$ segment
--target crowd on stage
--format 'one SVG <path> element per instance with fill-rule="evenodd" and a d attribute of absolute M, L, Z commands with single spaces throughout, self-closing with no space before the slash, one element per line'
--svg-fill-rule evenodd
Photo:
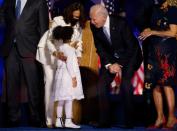
<path fill-rule="evenodd" d="M 0 51 L 1 59 L 3 64 L 1 83 L 2 87 L 2 91 L 0 92 L 1 104 L 0 110 L 1 114 L 0 123 L 3 118 L 3 127 L 18 127 L 22 125 L 23 121 L 26 121 L 27 126 L 53 128 L 67 128 L 78 129 L 82 128 L 82 124 L 86 124 L 90 125 L 97 128 L 109 128 L 114 127 L 112 113 L 115 110 L 113 104 L 121 103 L 123 118 L 121 127 L 131 129 L 136 126 L 135 119 L 134 91 L 132 79 L 137 72 L 143 68 L 143 73 L 138 76 L 144 78 L 141 82 L 142 88 L 143 103 L 145 111 L 144 118 L 151 118 L 144 121 L 144 126 L 152 129 L 156 128 L 173 129 L 177 127 L 177 120 L 175 114 L 175 97 L 177 85 L 177 0 L 136 0 L 135 3 L 129 0 L 45 0 L 5 0 L 0 7 L 0 32 L 1 36 Z M 100 63 L 98 79 L 95 85 L 95 105 L 87 106 L 88 110 L 96 107 L 97 111 L 97 115 L 96 119 L 90 119 L 86 122 L 82 123 L 82 120 L 78 123 L 74 121 L 74 110 L 73 109 L 75 101 L 87 104 L 88 100 L 84 86 L 81 65 L 86 48 L 84 48 L 83 32 L 87 27 L 92 33 L 93 42 L 96 49 L 95 53 L 99 56 Z M 113 81 L 119 83 L 119 93 L 114 94 L 114 101 L 110 93 L 110 87 Z M 95 115 L 93 114 L 81 113 L 80 115 Z M 89 79 L 86 83 L 90 83 Z M 87 118 L 94 118 L 89 116 Z M 135 29 L 137 34 L 134 33 Z"/>

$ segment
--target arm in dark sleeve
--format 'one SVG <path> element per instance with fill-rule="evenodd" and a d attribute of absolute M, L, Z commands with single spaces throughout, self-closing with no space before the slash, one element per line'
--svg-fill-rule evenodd
<path fill-rule="evenodd" d="M 127 66 L 134 66 L 134 68 L 136 71 L 139 67 L 142 61 L 142 54 L 141 49 L 139 43 L 137 39 L 134 35 L 132 31 L 130 29 L 127 23 L 125 22 L 123 22 L 121 30 L 121 32 L 123 39 L 124 42 L 126 47 L 126 52 L 123 63 L 122 65 L 126 67 Z"/>
<path fill-rule="evenodd" d="M 97 38 L 96 35 L 95 26 L 94 28 L 92 24 L 91 27 L 91 28 L 94 40 L 94 45 L 95 43 L 96 50 L 101 60 L 101 64 L 104 64 L 101 66 L 105 66 L 105 65 L 113 63 L 114 62 L 110 60 L 112 60 L 111 57 L 108 53 L 103 45 L 102 41 Z"/>
<path fill-rule="evenodd" d="M 47 5 L 46 0 L 41 0 L 41 2 L 39 6 L 39 25 L 40 31 L 40 35 L 41 37 L 48 28 L 49 26 L 48 8 Z"/>

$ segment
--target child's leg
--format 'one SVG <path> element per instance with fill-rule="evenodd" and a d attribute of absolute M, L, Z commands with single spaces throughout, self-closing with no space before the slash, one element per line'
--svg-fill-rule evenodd
<path fill-rule="evenodd" d="M 64 100 L 62 100 L 58 102 L 57 109 L 57 118 L 61 118 L 63 113 Z"/>
<path fill-rule="evenodd" d="M 63 123 L 62 117 L 63 111 L 64 101 L 62 100 L 60 101 L 58 101 L 57 110 L 57 118 L 55 123 L 55 127 L 63 127 L 64 124 Z"/>
<path fill-rule="evenodd" d="M 66 118 L 72 118 L 72 102 L 74 101 L 70 100 L 66 100 L 65 103 L 65 108 Z"/>
<path fill-rule="evenodd" d="M 66 100 L 65 103 L 65 108 L 66 118 L 65 123 L 65 127 L 70 128 L 80 128 L 80 126 L 76 125 L 72 122 L 72 117 L 73 113 L 72 110 L 72 106 L 73 100 Z"/>

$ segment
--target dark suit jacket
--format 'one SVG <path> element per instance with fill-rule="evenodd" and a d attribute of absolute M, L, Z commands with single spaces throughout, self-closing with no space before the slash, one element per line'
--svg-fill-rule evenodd
<path fill-rule="evenodd" d="M 16 41 L 16 45 L 19 53 L 22 57 L 26 57 L 35 58 L 36 53 L 37 45 L 40 39 L 40 38 L 43 34 L 48 28 L 49 19 L 48 18 L 48 9 L 47 5 L 46 0 L 27 0 L 27 2 L 21 14 L 19 19 L 17 21 L 15 14 L 15 0 L 6 0 L 5 7 L 4 6 L 5 20 L 6 25 L 5 38 L 4 43 L 1 48 L 1 52 L 3 56 L 8 56 L 9 53 L 13 45 L 15 39 Z"/>
<path fill-rule="evenodd" d="M 125 20 L 121 18 L 115 17 L 110 17 L 110 33 L 112 44 L 109 43 L 105 35 L 102 30 L 102 28 L 95 28 L 94 25 L 91 24 L 91 29 L 93 33 L 94 40 L 98 55 L 100 56 L 102 67 L 105 68 L 105 65 L 109 63 L 117 63 L 123 66 L 123 69 L 128 69 L 129 67 L 133 70 L 137 70 L 140 65 L 142 61 L 142 55 L 140 47 L 138 41 L 135 37 L 133 33 L 130 29 Z"/>

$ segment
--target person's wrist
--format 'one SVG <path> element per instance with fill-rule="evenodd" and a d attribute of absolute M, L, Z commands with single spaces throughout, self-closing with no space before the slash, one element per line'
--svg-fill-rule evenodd
<path fill-rule="evenodd" d="M 156 33 L 156 31 L 151 30 L 151 35 L 155 35 Z"/>
<path fill-rule="evenodd" d="M 107 69 L 110 70 L 111 66 L 112 65 L 108 65 Z"/>
<path fill-rule="evenodd" d="M 111 63 L 110 63 L 104 66 L 106 67 L 104 68 L 109 69 L 108 67 L 112 65 Z"/>

